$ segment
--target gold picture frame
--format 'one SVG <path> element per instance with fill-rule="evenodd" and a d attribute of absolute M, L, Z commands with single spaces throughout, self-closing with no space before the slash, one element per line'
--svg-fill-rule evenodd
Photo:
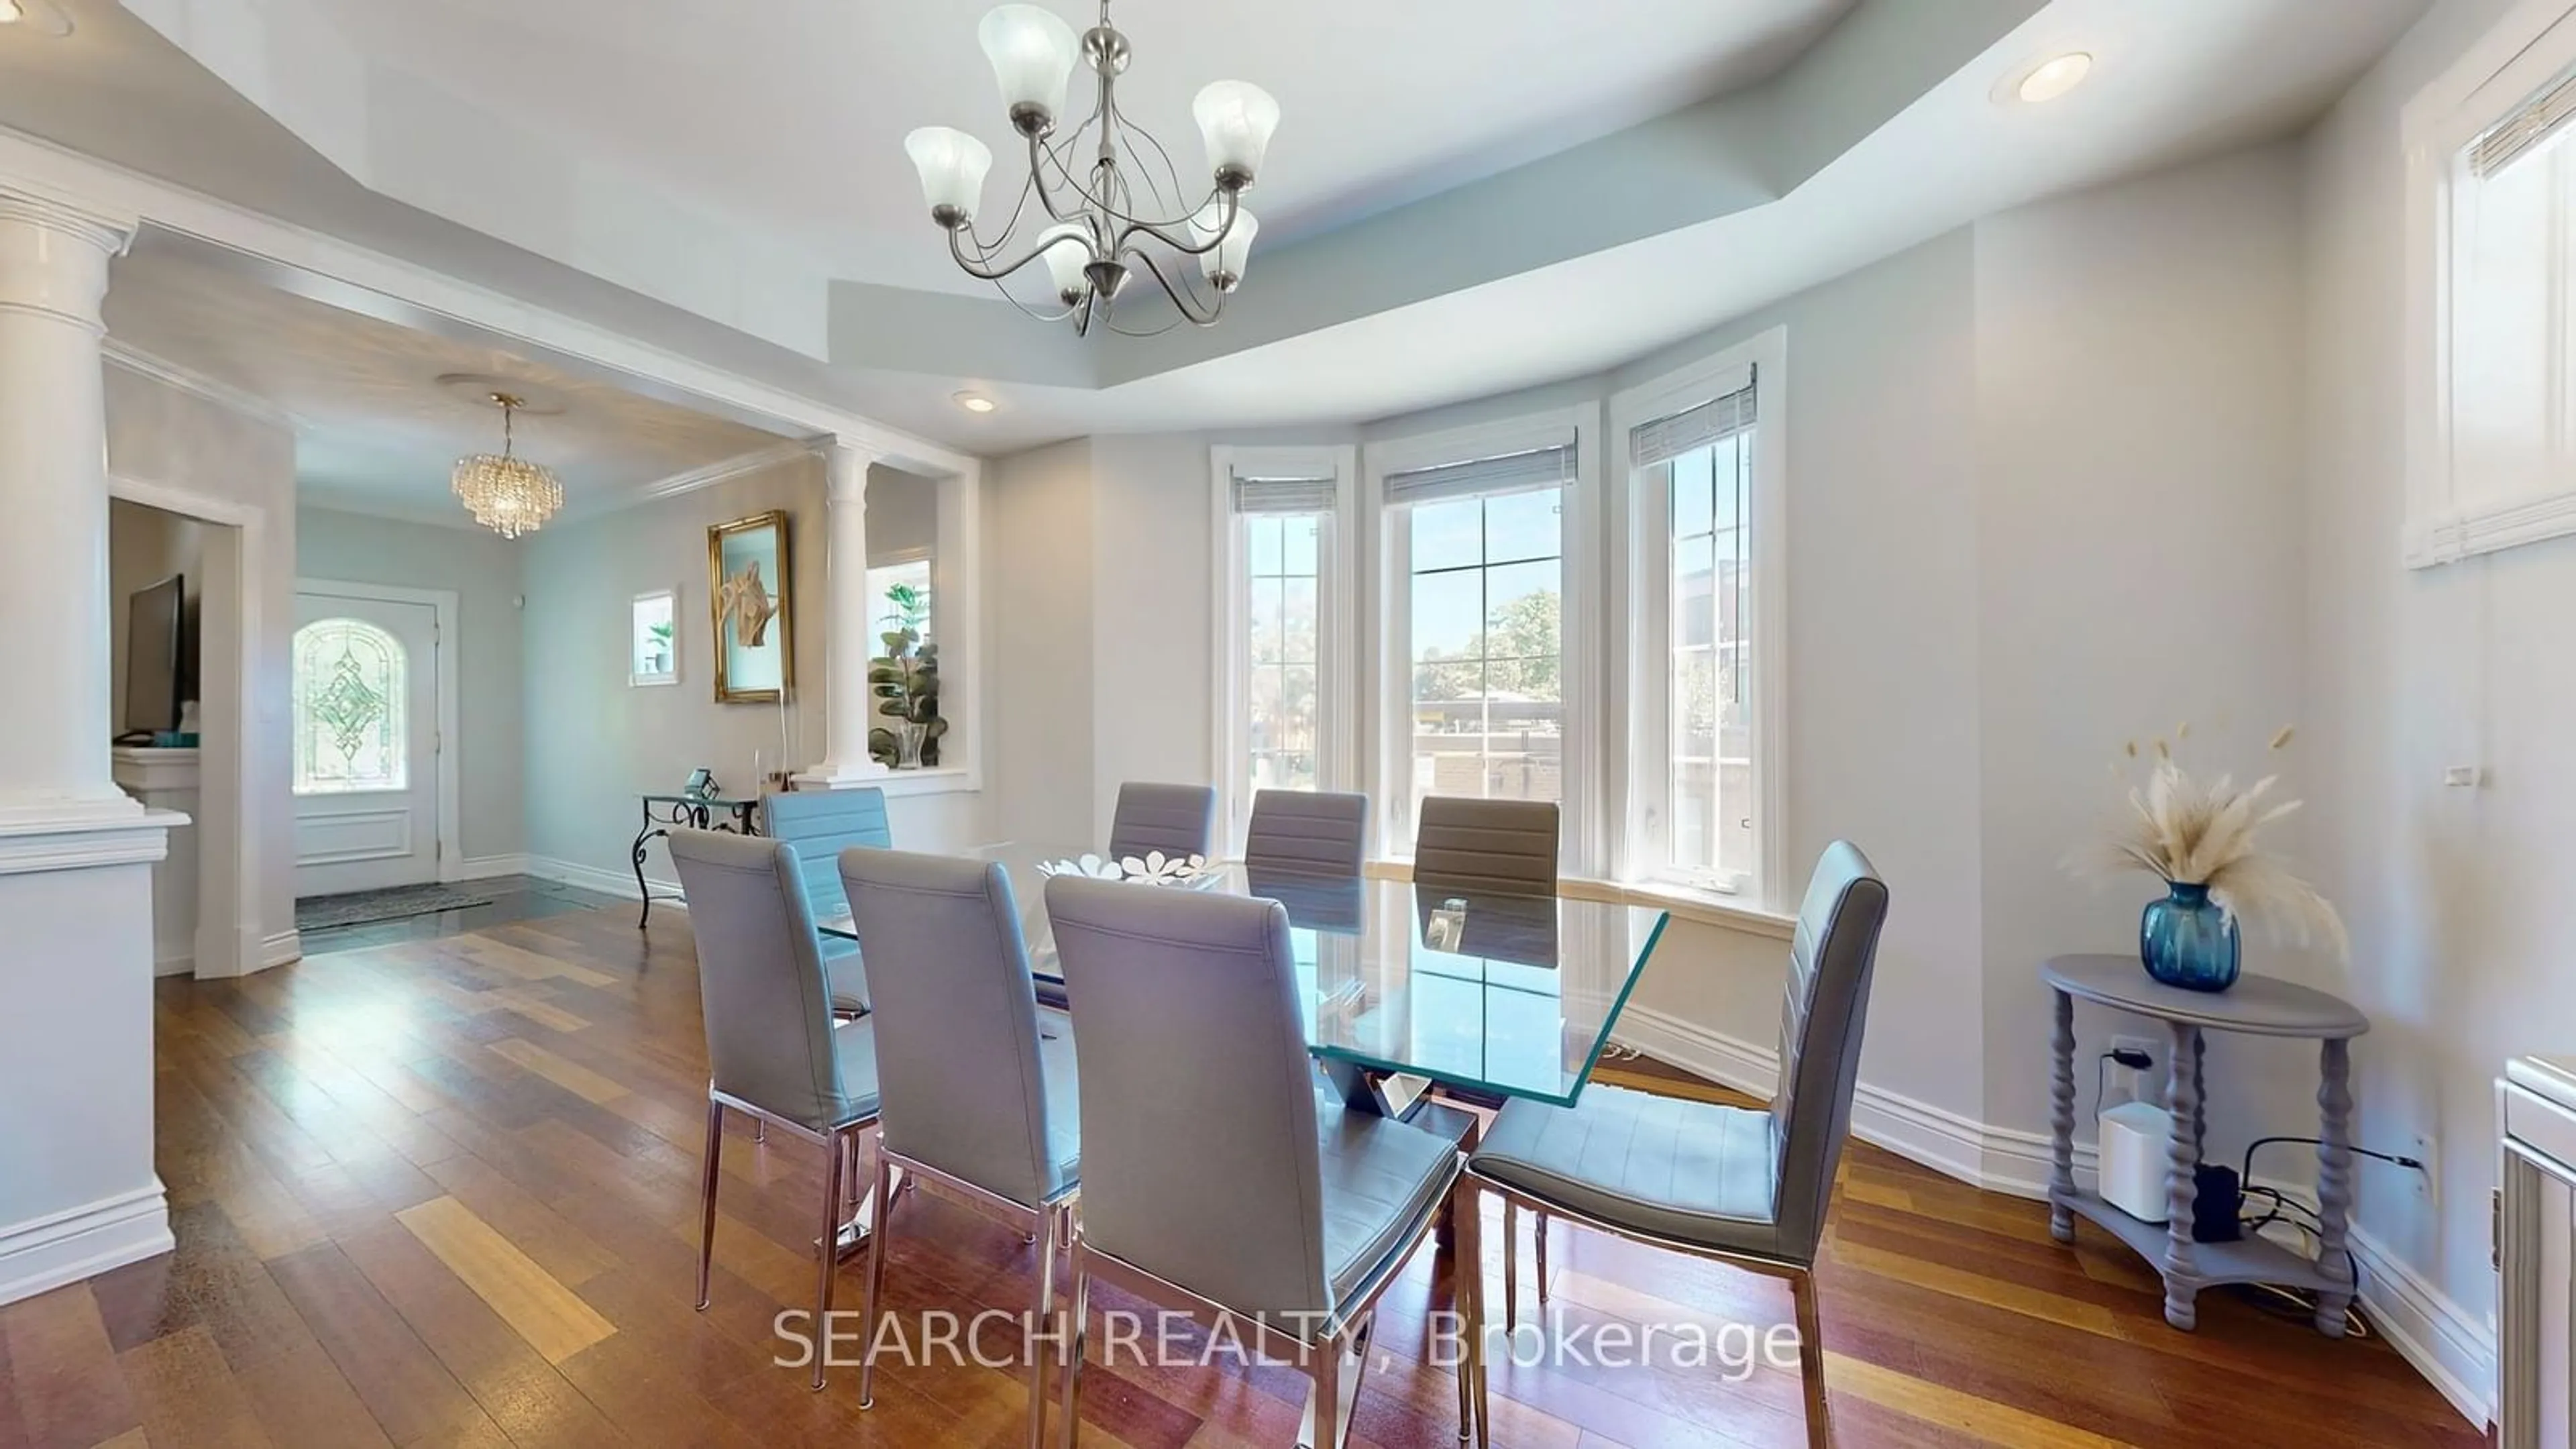
<path fill-rule="evenodd" d="M 789 516 L 785 510 L 773 510 L 709 527 L 708 534 L 711 621 L 714 639 L 714 698 L 717 703 L 776 703 L 786 698 L 794 689 L 793 580 L 789 543 Z"/>

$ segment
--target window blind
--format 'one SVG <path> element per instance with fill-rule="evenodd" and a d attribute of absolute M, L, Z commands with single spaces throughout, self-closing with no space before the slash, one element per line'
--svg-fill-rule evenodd
<path fill-rule="evenodd" d="M 1575 478 L 1575 445 L 1569 443 L 1512 454 L 1389 474 L 1384 480 L 1385 502 L 1390 505 L 1425 503 L 1466 497 L 1489 496 L 1573 485 Z"/>
<path fill-rule="evenodd" d="M 1330 476 L 1318 478 L 1250 478 L 1239 473 L 1232 476 L 1233 512 L 1239 515 L 1298 515 L 1333 512 L 1336 504 L 1336 480 Z"/>
<path fill-rule="evenodd" d="M 1744 368 L 1739 386 L 1727 378 L 1717 385 L 1727 389 L 1710 400 L 1634 428 L 1631 432 L 1632 461 L 1641 468 L 1663 463 L 1752 427 L 1756 416 L 1756 379 L 1753 367 Z"/>
<path fill-rule="evenodd" d="M 2493 174 L 2552 136 L 2576 114 L 2576 68 L 2558 76 L 2499 123 L 2477 138 L 2469 148 L 2468 157 L 2472 172 L 2481 179 Z"/>

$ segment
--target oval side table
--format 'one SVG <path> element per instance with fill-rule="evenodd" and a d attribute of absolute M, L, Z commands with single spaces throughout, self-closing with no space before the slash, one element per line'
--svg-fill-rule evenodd
<path fill-rule="evenodd" d="M 2051 1229 L 2058 1241 L 2072 1242 L 2076 1214 L 2090 1219 L 2147 1259 L 2164 1280 L 2166 1321 L 2187 1332 L 2195 1327 L 2197 1290 L 2217 1283 L 2262 1282 L 2307 1289 L 2318 1295 L 2314 1324 L 2323 1335 L 2341 1336 L 2354 1287 L 2345 1248 L 2354 1172 L 2350 1141 L 2349 1042 L 2370 1028 L 2365 1015 L 2336 996 L 2273 978 L 2247 974 L 2225 993 L 2194 992 L 2155 982 L 2134 955 L 2069 955 L 2046 961 L 2040 975 L 2054 993 Z M 2203 1060 L 2205 1031 L 2320 1040 L 2319 1253 L 2314 1260 L 2256 1236 L 2225 1242 L 2194 1242 L 2195 1178 L 2207 1121 Z M 2075 1085 L 2074 1003 L 2078 998 L 2164 1022 L 2169 1038 L 2166 1105 L 2174 1125 L 2167 1161 L 2168 1224 L 2145 1223 L 2076 1185 L 2072 1174 Z"/>

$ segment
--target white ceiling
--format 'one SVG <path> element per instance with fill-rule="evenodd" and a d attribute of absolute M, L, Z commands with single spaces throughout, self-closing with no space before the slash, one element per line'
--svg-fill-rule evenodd
<path fill-rule="evenodd" d="M 1078 341 L 953 287 L 899 151 L 911 124 L 964 122 L 998 143 L 990 83 L 972 37 L 984 0 L 65 0 L 81 31 L 50 49 L 0 33 L 0 123 L 947 444 L 983 454 L 1081 433 L 1352 424 L 1609 368 L 2000 208 L 2257 140 L 2295 133 L 2420 14 L 2427 0 L 1118 0 L 1118 20 L 1137 40 L 1132 105 L 1193 153 L 1188 94 L 1203 80 L 1234 73 L 1278 91 L 1287 113 L 1256 203 L 1266 218 L 1240 309 L 1210 332 Z M 2084 48 L 2096 74 L 2066 99 L 2039 108 L 1998 106 L 1996 81 L 2034 58 Z M 220 319 L 169 345 L 288 393 L 324 388 L 330 378 L 253 364 Z M 498 336 L 450 344 L 484 363 L 422 360 L 415 379 L 485 363 L 515 344 Z M 394 321 L 420 320 L 345 287 L 305 289 Z M 984 417 L 950 396 L 971 386 L 1000 400 Z M 435 497 L 425 445 L 403 475 Z M 345 44 L 336 68 L 287 42 Z"/>
<path fill-rule="evenodd" d="M 519 453 L 555 469 L 565 487 L 568 510 L 609 505 L 657 480 L 779 444 L 781 437 L 532 363 L 508 352 L 381 322 L 192 261 L 172 249 L 146 247 L 115 263 L 105 311 L 113 341 L 276 406 L 295 420 L 298 482 L 309 501 L 373 511 L 412 511 L 443 520 L 451 467 L 459 455 L 500 450 L 500 415 L 465 389 L 440 386 L 438 377 L 459 373 L 501 378 L 556 416 L 521 416 L 516 427 Z"/>
<path fill-rule="evenodd" d="M 720 7 L 701 0 L 328 0 L 320 7 L 372 62 L 459 97 L 483 114 L 427 144 L 469 144 L 494 122 L 618 166 L 646 184 L 774 232 L 827 262 L 836 276 L 951 291 L 986 292 L 955 269 L 926 213 L 901 137 L 917 125 L 950 124 L 979 134 L 998 157 L 987 195 L 1000 204 L 1017 148 L 974 33 L 991 0 L 772 0 Z M 1256 193 L 1266 239 L 1274 246 L 1600 136 L 1775 72 L 1852 4 L 1846 0 L 1294 0 L 1117 0 L 1114 17 L 1135 48 L 1119 92 L 1122 109 L 1166 146 L 1185 181 L 1201 173 L 1190 99 L 1209 80 L 1249 79 L 1279 98 L 1285 118 Z M 1045 0 L 1079 32 L 1097 15 L 1080 0 Z M 1068 105 L 1089 113 L 1080 72 Z"/>

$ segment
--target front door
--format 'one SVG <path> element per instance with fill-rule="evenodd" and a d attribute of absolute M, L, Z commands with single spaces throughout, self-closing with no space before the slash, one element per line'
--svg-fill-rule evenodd
<path fill-rule="evenodd" d="M 305 897 L 432 881 L 439 875 L 437 652 L 441 646 L 435 605 L 299 591 L 293 648 L 293 788 L 296 800 L 297 895 Z"/>

